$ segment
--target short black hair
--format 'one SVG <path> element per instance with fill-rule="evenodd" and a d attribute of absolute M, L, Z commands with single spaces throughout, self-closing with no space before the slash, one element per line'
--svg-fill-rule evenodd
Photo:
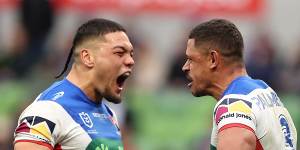
<path fill-rule="evenodd" d="M 103 36 L 106 34 L 116 32 L 126 32 L 125 28 L 118 23 L 115 22 L 110 20 L 100 18 L 96 18 L 88 21 L 80 26 L 77 31 L 73 40 L 72 46 L 69 53 L 68 57 L 63 70 L 60 74 L 55 77 L 56 78 L 58 78 L 64 74 L 67 69 L 72 57 L 73 53 L 77 46 L 78 46 L 84 42 L 92 38 L 95 38 Z"/>
<path fill-rule="evenodd" d="M 194 39 L 195 41 L 195 46 L 197 47 L 204 44 L 209 44 L 210 48 L 215 48 L 219 50 L 222 56 L 224 56 L 236 61 L 241 62 L 243 61 L 243 53 L 244 47 L 243 38 L 240 32 L 235 25 L 231 22 L 227 20 L 223 19 L 213 19 L 206 22 L 200 24 L 195 27 L 191 32 L 189 36 L 189 39 Z"/>

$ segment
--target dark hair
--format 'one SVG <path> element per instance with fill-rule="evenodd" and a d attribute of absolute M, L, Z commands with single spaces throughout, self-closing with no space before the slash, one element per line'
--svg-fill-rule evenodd
<path fill-rule="evenodd" d="M 100 19 L 96 18 L 98 19 L 93 19 L 83 24 L 79 27 L 75 36 L 73 40 L 73 43 L 71 48 L 66 62 L 63 70 L 60 74 L 55 77 L 56 78 L 58 78 L 64 74 L 67 69 L 72 57 L 73 53 L 77 46 L 81 44 L 85 41 L 92 38 L 96 38 L 100 36 L 103 36 L 108 33 L 118 32 L 119 31 L 126 32 L 126 30 L 119 24 L 115 22 L 105 19 Z"/>
<path fill-rule="evenodd" d="M 210 48 L 217 48 L 220 52 L 222 56 L 228 57 L 232 59 L 233 60 L 241 62 L 243 59 L 243 51 L 244 47 L 243 38 L 240 32 L 234 24 L 227 20 L 223 19 L 214 19 L 200 24 L 195 27 L 191 32 L 189 36 L 189 39 L 195 39 L 195 45 L 196 47 L 201 45 L 202 44 L 209 44 Z"/>

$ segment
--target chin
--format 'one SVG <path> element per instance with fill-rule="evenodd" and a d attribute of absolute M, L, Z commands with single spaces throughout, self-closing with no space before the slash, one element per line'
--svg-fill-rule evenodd
<path fill-rule="evenodd" d="M 118 104 L 122 102 L 122 100 L 120 96 L 108 96 L 104 98 L 109 102 L 116 104 Z"/>
<path fill-rule="evenodd" d="M 202 91 L 192 91 L 192 95 L 195 97 L 200 97 L 208 95 L 204 92 Z"/>
<path fill-rule="evenodd" d="M 192 95 L 195 97 L 199 97 L 206 96 L 205 94 L 201 94 L 197 93 Z"/>

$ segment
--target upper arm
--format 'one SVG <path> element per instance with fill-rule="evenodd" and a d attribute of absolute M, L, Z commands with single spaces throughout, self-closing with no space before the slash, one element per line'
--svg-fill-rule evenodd
<path fill-rule="evenodd" d="M 37 150 L 50 150 L 48 149 L 52 150 L 52 148 L 47 146 L 47 145 L 33 143 L 31 142 L 18 142 L 14 144 L 14 150 L 34 150 L 32 149 Z"/>
<path fill-rule="evenodd" d="M 19 120 L 18 125 L 14 133 L 14 137 L 15 149 L 26 149 L 24 148 L 33 149 L 52 149 L 57 143 L 58 134 L 60 129 L 58 126 L 60 121 L 57 116 L 59 116 L 59 112 L 57 106 L 55 106 L 59 104 L 52 102 L 41 101 L 43 102 L 36 102 L 27 107 L 21 115 Z"/>
<path fill-rule="evenodd" d="M 256 138 L 255 134 L 251 131 L 250 130 L 238 127 L 233 127 L 225 129 L 218 133 L 218 138 L 217 149 L 220 150 L 255 150 L 256 146 Z"/>
<path fill-rule="evenodd" d="M 251 149 L 255 150 L 256 146 L 256 119 L 253 108 L 252 102 L 241 96 L 235 97 L 231 96 L 231 97 L 227 96 L 229 97 L 225 98 L 216 106 L 214 114 L 214 123 L 216 127 L 216 131 L 215 135 L 217 139 L 215 143 L 214 143 L 218 150 L 251 150 Z"/>

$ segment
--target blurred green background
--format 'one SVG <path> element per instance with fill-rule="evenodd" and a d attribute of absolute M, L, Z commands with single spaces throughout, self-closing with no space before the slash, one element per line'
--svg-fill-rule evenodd
<path fill-rule="evenodd" d="M 157 93 L 153 93 L 139 90 L 129 90 L 126 97 L 126 102 L 129 110 L 134 121 L 132 125 L 133 129 L 132 138 L 133 144 L 136 149 L 149 150 L 164 150 L 201 149 L 208 149 L 210 134 L 212 126 L 212 114 L 214 106 L 216 102 L 212 97 L 206 97 L 196 98 L 191 96 L 186 89 L 171 89 L 166 88 Z M 31 93 L 34 91 L 33 87 L 39 87 L 39 85 L 34 85 L 29 83 L 11 82 L 1 83 L 0 90 L 2 101 L 0 108 L 1 119 L 8 120 L 12 118 L 17 119 L 15 110 L 19 110 L 23 101 L 20 101 L 21 98 L 28 97 L 37 93 Z M 299 96 L 291 94 L 279 94 L 284 104 L 290 112 L 297 128 L 300 128 L 300 107 Z M 26 103 L 29 103 L 33 100 L 29 99 Z M 1 131 L 2 134 L 8 131 Z"/>

